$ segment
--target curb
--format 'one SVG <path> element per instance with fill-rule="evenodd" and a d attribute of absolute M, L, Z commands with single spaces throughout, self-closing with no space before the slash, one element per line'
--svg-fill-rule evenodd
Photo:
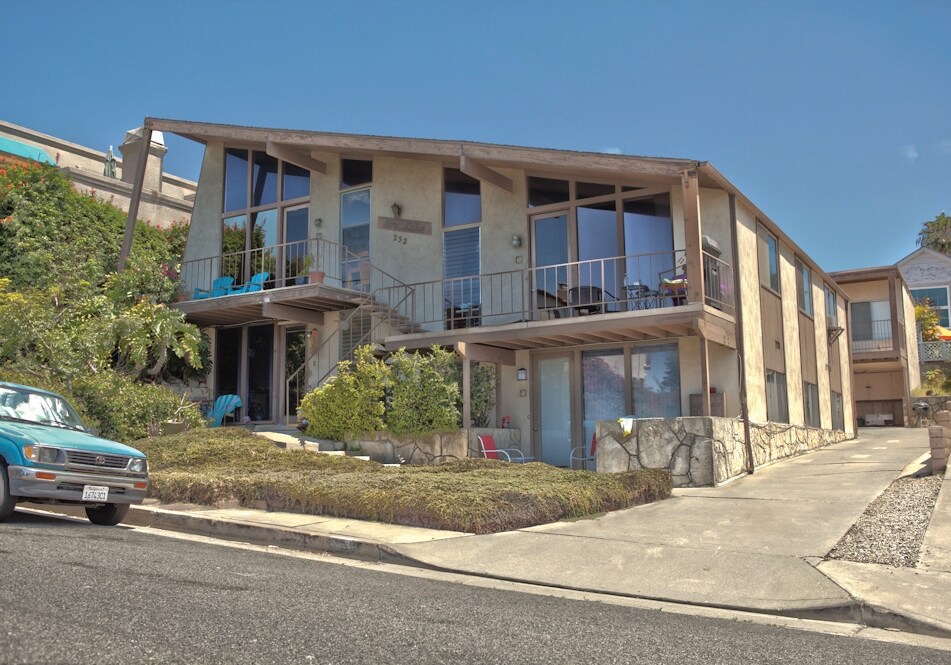
<path fill-rule="evenodd" d="M 364 561 L 388 563 L 437 571 L 566 590 L 596 593 L 683 605 L 749 612 L 767 615 L 865 625 L 869 627 L 907 632 L 941 638 L 951 638 L 951 626 L 912 615 L 901 614 L 853 596 L 853 602 L 835 606 L 821 606 L 791 610 L 762 610 L 739 606 L 678 601 L 660 597 L 636 596 L 562 585 L 541 583 L 529 579 L 474 573 L 431 564 L 400 552 L 394 547 L 386 544 L 345 537 L 306 533 L 292 529 L 230 519 L 225 520 L 150 507 L 134 505 L 121 524 L 179 532 L 265 546 L 269 545 L 304 551 L 325 553 Z M 81 507 L 64 505 L 23 504 L 26 508 L 81 517 L 86 515 Z"/>

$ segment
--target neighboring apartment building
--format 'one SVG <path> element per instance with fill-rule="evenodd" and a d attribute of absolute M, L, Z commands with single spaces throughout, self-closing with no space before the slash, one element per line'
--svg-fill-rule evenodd
<path fill-rule="evenodd" d="M 911 425 L 914 421 L 911 405 L 911 391 L 920 385 L 917 336 L 912 295 L 898 267 L 888 266 L 836 272 L 830 274 L 848 294 L 850 301 L 850 319 L 853 390 L 856 406 L 856 417 L 870 424 Z"/>
<path fill-rule="evenodd" d="M 900 260 L 896 265 L 908 285 L 912 299 L 916 303 L 926 303 L 935 309 L 938 315 L 940 325 L 946 328 L 951 328 L 951 316 L 949 316 L 949 291 L 951 291 L 951 257 L 926 247 L 922 247 Z M 938 362 L 951 362 L 951 340 L 927 341 L 918 342 L 919 360 L 923 369 L 927 367 L 927 363 Z"/>
<path fill-rule="evenodd" d="M 37 161 L 58 166 L 66 172 L 77 190 L 113 204 L 128 213 L 132 190 L 133 168 L 124 169 L 124 162 L 135 164 L 142 145 L 142 128 L 128 131 L 118 149 L 123 158 L 117 158 L 109 152 L 102 152 L 0 120 L 0 156 L 12 159 Z M 163 158 L 167 152 L 161 132 L 152 132 L 145 181 L 137 218 L 159 227 L 167 227 L 174 223 L 188 223 L 191 215 L 196 183 L 164 172 Z"/>
<path fill-rule="evenodd" d="M 244 402 L 242 416 L 263 423 L 293 419 L 301 394 L 323 381 L 357 344 L 373 342 L 382 350 L 425 349 L 435 344 L 457 351 L 467 375 L 473 362 L 491 362 L 499 367 L 495 421 L 509 415 L 526 451 L 551 464 L 567 465 L 571 447 L 590 441 L 597 421 L 632 414 L 638 417 L 717 415 L 821 429 L 832 438 L 854 433 L 846 324 L 847 295 L 781 229 L 708 163 L 679 159 L 637 157 L 461 142 L 281 130 L 146 118 L 145 130 L 172 132 L 206 145 L 182 274 L 187 319 L 209 330 L 215 347 L 211 395 L 238 393 Z M 464 422 L 469 422 L 468 390 L 464 383 Z"/>

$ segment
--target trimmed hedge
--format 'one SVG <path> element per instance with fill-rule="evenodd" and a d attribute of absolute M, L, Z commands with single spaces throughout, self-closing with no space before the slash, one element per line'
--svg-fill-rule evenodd
<path fill-rule="evenodd" d="M 236 500 L 241 506 L 378 521 L 389 523 L 484 534 L 515 529 L 571 518 L 578 518 L 669 498 L 672 484 L 667 471 L 649 470 L 612 474 L 564 470 L 540 463 L 521 465 L 482 459 L 468 459 L 433 467 L 411 466 L 394 468 L 341 456 L 325 456 L 302 450 L 283 450 L 241 428 L 218 428 L 147 439 L 134 443 L 149 456 L 152 497 L 171 503 L 185 502 L 211 505 Z"/>

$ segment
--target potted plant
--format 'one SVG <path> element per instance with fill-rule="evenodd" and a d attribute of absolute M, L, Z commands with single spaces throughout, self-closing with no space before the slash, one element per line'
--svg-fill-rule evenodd
<path fill-rule="evenodd" d="M 310 283 L 324 283 L 325 274 L 316 264 L 314 257 L 308 254 L 302 257 L 301 262 L 301 268 L 302 272 L 308 272 Z"/>

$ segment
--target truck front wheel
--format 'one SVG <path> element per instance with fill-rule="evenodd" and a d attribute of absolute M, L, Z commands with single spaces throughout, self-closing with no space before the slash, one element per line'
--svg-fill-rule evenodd
<path fill-rule="evenodd" d="M 0 523 L 7 518 L 13 513 L 16 504 L 16 500 L 10 495 L 9 480 L 7 466 L 4 462 L 0 461 Z"/>
<path fill-rule="evenodd" d="M 102 506 L 94 506 L 86 507 L 85 510 L 88 520 L 93 523 L 99 525 L 112 526 L 117 524 L 125 518 L 130 508 L 130 504 L 106 504 Z"/>

